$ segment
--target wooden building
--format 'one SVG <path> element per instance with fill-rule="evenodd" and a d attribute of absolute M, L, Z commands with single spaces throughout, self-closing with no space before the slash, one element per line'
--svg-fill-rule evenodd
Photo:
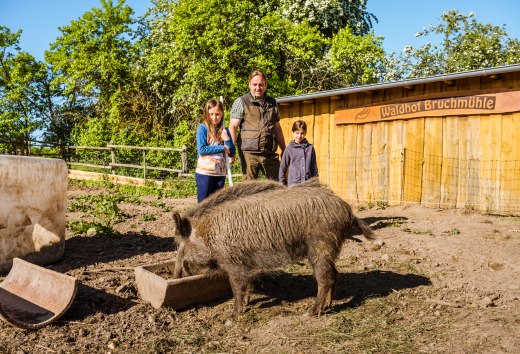
<path fill-rule="evenodd" d="M 520 215 L 520 65 L 506 66 L 423 78 L 340 89 L 288 97 L 277 97 L 282 119 L 281 123 L 287 143 L 292 138 L 291 129 L 294 120 L 303 119 L 308 125 L 307 139 L 315 146 L 321 183 L 327 184 L 337 194 L 353 204 L 382 203 L 391 205 L 412 202 L 435 208 L 468 208 L 491 214 Z"/>

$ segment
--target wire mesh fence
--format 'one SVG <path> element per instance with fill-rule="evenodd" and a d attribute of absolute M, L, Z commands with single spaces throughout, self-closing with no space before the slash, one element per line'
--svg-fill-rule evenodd
<path fill-rule="evenodd" d="M 416 202 L 428 207 L 447 208 L 466 208 L 488 213 L 507 214 L 520 214 L 520 160 L 486 160 L 471 158 L 449 157 L 433 155 L 406 149 L 401 149 L 369 155 L 331 158 L 328 163 L 330 170 L 327 182 L 337 193 L 347 200 L 358 203 L 383 202 L 394 205 L 404 202 Z M 327 158 L 325 155 L 318 158 Z"/>
<path fill-rule="evenodd" d="M 350 202 L 365 203 L 375 203 L 379 202 L 397 205 L 406 202 L 415 202 L 428 207 L 441 208 L 465 208 L 487 213 L 516 215 L 520 213 L 520 160 L 487 160 L 475 158 L 446 157 L 403 148 L 395 150 L 387 150 L 377 153 L 347 157 L 328 155 L 318 155 L 318 163 L 320 167 L 320 179 L 331 187 L 339 195 Z M 35 156 L 58 157 L 63 156 L 71 168 L 148 179 L 164 179 L 181 175 L 189 175 L 186 146 L 180 149 L 169 148 L 108 145 L 104 147 L 70 146 L 63 147 L 39 145 L 32 143 L 30 153 Z"/>

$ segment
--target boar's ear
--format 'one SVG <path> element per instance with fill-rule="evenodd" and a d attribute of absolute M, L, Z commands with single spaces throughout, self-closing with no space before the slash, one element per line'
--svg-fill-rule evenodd
<path fill-rule="evenodd" d="M 175 224 L 176 232 L 176 233 L 184 238 L 189 238 L 189 237 L 191 233 L 191 225 L 188 219 L 186 218 L 181 217 L 179 213 L 178 212 L 174 212 L 172 216 Z"/>

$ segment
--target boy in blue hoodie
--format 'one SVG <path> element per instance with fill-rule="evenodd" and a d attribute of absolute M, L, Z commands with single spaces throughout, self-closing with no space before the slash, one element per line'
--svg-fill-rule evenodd
<path fill-rule="evenodd" d="M 305 122 L 300 120 L 294 122 L 292 128 L 293 140 L 289 143 L 284 152 L 282 158 L 279 171 L 279 180 L 282 184 L 290 186 L 295 184 L 302 183 L 312 177 L 318 176 L 318 171 L 315 151 L 313 145 L 309 143 L 305 138 L 307 130 L 307 126 Z"/>

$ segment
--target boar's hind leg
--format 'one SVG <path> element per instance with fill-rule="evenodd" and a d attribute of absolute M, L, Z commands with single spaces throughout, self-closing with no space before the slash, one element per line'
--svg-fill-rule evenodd
<path fill-rule="evenodd" d="M 332 258 L 325 257 L 313 258 L 309 257 L 309 260 L 313 268 L 318 287 L 318 291 L 314 305 L 309 312 L 309 315 L 318 316 L 327 308 L 331 305 L 337 278 L 337 271 Z"/>
<path fill-rule="evenodd" d="M 244 311 L 244 305 L 246 298 L 249 294 L 248 295 L 249 287 L 249 279 L 243 276 L 234 276 L 229 273 L 229 279 L 233 294 L 234 300 L 234 307 L 232 317 L 233 319 L 237 319 Z"/>

